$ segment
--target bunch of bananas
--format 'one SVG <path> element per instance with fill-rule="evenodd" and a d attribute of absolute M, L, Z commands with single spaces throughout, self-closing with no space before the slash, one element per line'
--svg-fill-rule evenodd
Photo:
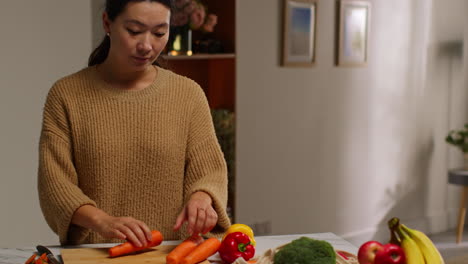
<path fill-rule="evenodd" d="M 390 242 L 400 245 L 404 252 L 406 256 L 407 264 L 444 264 L 444 261 L 440 253 L 431 240 L 422 232 L 418 230 L 412 229 L 399 222 L 401 221 L 397 218 L 392 218 L 388 223 L 391 233 L 391 238 Z"/>

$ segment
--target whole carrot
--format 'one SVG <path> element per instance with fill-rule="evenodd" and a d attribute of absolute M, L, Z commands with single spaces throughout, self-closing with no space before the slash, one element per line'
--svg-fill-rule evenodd
<path fill-rule="evenodd" d="M 159 245 L 161 244 L 163 240 L 163 236 L 162 235 L 159 231 L 154 230 L 150 233 L 152 233 L 152 238 L 150 243 L 145 247 L 137 247 L 132 244 L 133 243 L 127 242 L 123 243 L 119 245 L 113 247 L 109 249 L 109 253 L 110 257 L 115 257 L 131 253 L 145 249 L 150 247 L 154 247 Z"/>
<path fill-rule="evenodd" d="M 32 255 L 26 260 L 25 264 L 33 264 L 35 261 L 37 254 L 33 253 L 35 254 Z"/>
<path fill-rule="evenodd" d="M 48 263 L 49 261 L 46 253 L 44 253 L 40 256 L 40 260 L 42 260 L 44 262 Z"/>
<path fill-rule="evenodd" d="M 35 264 L 46 264 L 48 263 L 46 259 L 45 258 L 41 256 L 42 257 L 37 258 L 34 263 Z"/>
<path fill-rule="evenodd" d="M 221 244 L 221 243 L 218 239 L 214 238 L 209 238 L 196 247 L 193 251 L 183 258 L 181 264 L 195 264 L 205 260 L 209 257 L 217 252 Z"/>
<path fill-rule="evenodd" d="M 180 264 L 183 258 L 186 256 L 195 249 L 198 245 L 193 239 L 190 238 L 185 240 L 173 249 L 166 257 L 166 263 L 169 264 Z"/>

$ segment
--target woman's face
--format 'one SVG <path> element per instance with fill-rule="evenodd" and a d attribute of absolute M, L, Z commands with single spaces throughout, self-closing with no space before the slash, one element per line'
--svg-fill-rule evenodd
<path fill-rule="evenodd" d="M 110 21 L 105 12 L 103 16 L 105 30 L 110 34 L 111 45 L 108 57 L 120 67 L 126 68 L 130 71 L 139 71 L 144 70 L 156 60 L 167 43 L 169 32 L 170 10 L 165 6 L 157 2 L 151 2 L 143 1 L 141 2 L 129 2 L 123 12 L 116 17 L 114 21 Z"/>

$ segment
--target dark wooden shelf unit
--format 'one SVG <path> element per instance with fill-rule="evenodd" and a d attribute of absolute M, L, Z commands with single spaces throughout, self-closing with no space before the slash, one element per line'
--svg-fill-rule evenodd
<path fill-rule="evenodd" d="M 182 75 L 192 79 L 198 83 L 204 89 L 211 109 L 217 109 L 221 108 L 225 109 L 234 110 L 235 102 L 235 58 L 197 59 L 188 58 L 184 59 L 172 59 L 167 61 L 168 68 Z"/>
<path fill-rule="evenodd" d="M 236 74 L 235 69 L 236 62 L 235 49 L 235 0 L 204 0 L 202 1 L 208 8 L 208 14 L 212 13 L 218 15 L 218 22 L 213 33 L 211 33 L 213 38 L 221 41 L 225 53 L 215 54 L 194 54 L 191 56 L 174 56 L 164 55 L 165 63 L 169 69 L 177 73 L 192 79 L 198 83 L 205 90 L 211 109 L 217 109 L 222 108 L 232 110 L 235 108 L 235 78 Z M 193 31 L 193 41 L 199 38 L 201 33 L 198 31 Z"/>

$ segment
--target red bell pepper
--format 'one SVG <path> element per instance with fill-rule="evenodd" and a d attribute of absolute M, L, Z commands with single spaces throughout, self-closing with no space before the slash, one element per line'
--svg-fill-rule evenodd
<path fill-rule="evenodd" d="M 220 247 L 218 251 L 221 258 L 225 263 L 233 263 L 237 258 L 241 257 L 247 261 L 254 257 L 255 253 L 255 247 L 251 243 L 249 236 L 243 233 L 239 232 L 234 232 L 227 235 L 222 242 Z"/>

